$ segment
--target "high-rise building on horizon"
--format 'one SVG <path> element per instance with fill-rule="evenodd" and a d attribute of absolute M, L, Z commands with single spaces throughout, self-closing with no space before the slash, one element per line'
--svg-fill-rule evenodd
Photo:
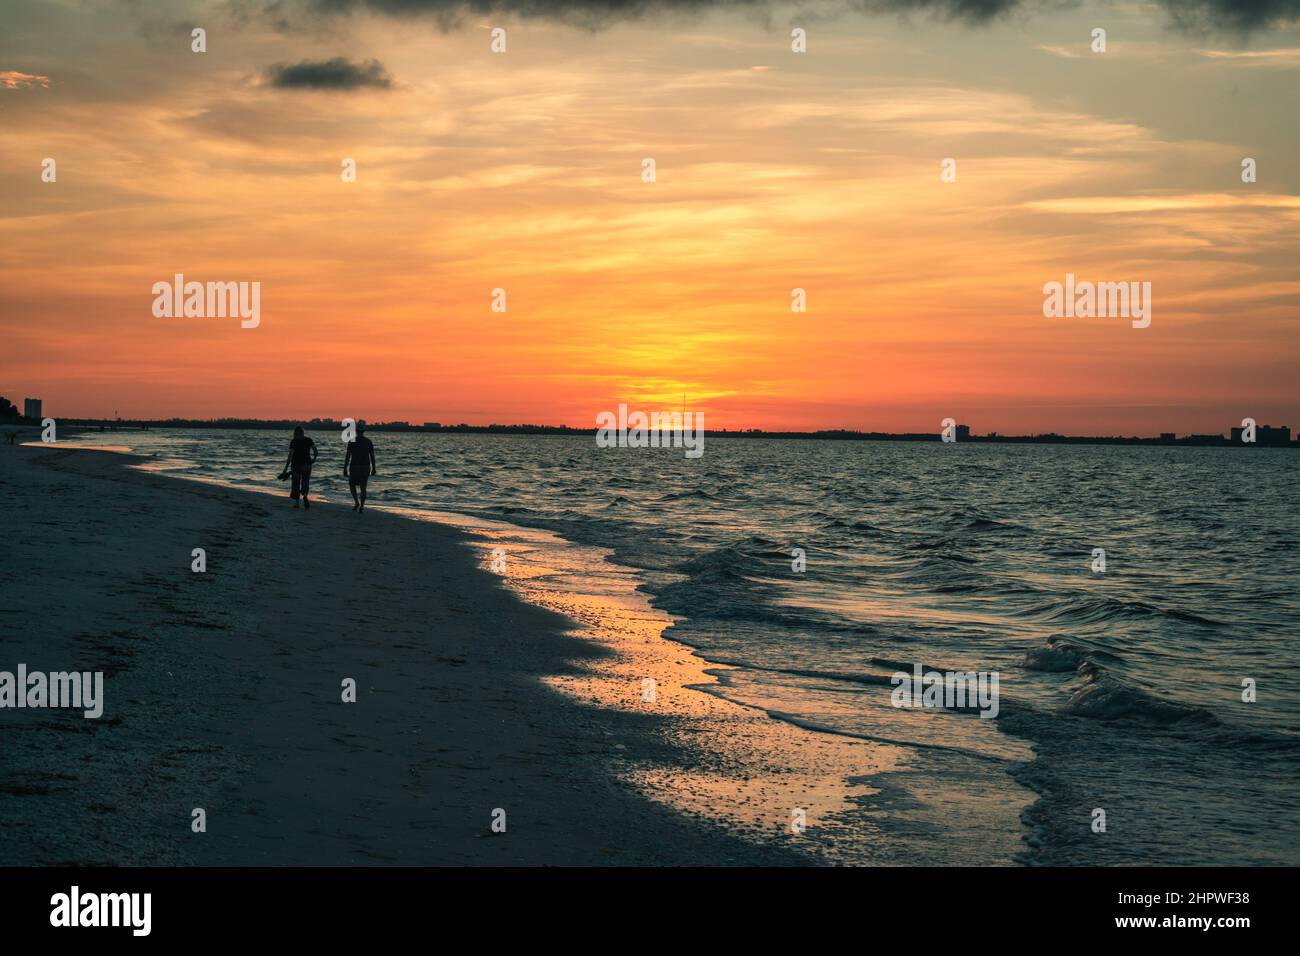
<path fill-rule="evenodd" d="M 24 417 L 37 420 L 42 419 L 42 400 L 38 398 L 24 398 Z"/>

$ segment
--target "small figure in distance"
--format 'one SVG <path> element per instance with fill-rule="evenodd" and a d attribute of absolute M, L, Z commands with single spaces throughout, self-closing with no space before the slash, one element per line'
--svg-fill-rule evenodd
<path fill-rule="evenodd" d="M 354 500 L 354 511 L 363 512 L 367 496 L 367 483 L 370 476 L 376 474 L 374 445 L 365 435 L 365 422 L 359 420 L 356 424 L 356 439 L 347 445 L 344 464 L 344 473 L 348 478 L 350 491 Z"/>

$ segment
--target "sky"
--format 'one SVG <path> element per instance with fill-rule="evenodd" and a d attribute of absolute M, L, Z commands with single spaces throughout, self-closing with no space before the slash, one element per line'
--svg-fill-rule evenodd
<path fill-rule="evenodd" d="M 1246 418 L 1300 429 L 1300 123 L 1300 1 L 1137 3 L 907 0 L 792 5 L 704 1 L 510 0 L 462 6 L 442 0 L 0 1 L 0 395 L 41 398 L 52 417 L 282 417 L 592 426 L 601 410 L 691 408 L 712 428 L 937 431 L 948 416 L 981 432 L 1098 434 L 1223 433 Z M 260 320 L 155 317 L 153 287 L 179 273 L 191 281 L 260 282 Z M 1151 282 L 1151 325 L 1136 329 L 1126 317 L 1044 318 L 1045 283 Z M 793 28 L 806 30 L 806 53 L 790 49 Z M 206 30 L 206 53 L 192 51 L 194 27 Z M 792 312 L 792 289 L 805 290 L 807 311 Z M 1244 158 L 1256 160 L 1256 182 L 1241 181 Z M 1106 30 L 1106 52 L 1092 51 L 1094 28 Z M 505 52 L 492 51 L 493 28 L 505 29 Z M 343 160 L 355 160 L 356 182 L 344 182 Z"/>

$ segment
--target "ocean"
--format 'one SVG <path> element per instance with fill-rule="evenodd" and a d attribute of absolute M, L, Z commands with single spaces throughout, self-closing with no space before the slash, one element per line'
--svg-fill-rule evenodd
<path fill-rule="evenodd" d="M 602 449 L 589 437 L 375 433 L 378 475 L 371 483 L 371 505 L 458 523 L 479 535 L 485 565 L 504 555 L 511 583 L 528 599 L 591 593 L 613 603 L 642 602 L 655 630 L 715 666 L 710 692 L 830 739 L 879 742 L 903 755 L 839 821 L 835 862 L 1093 865 L 1299 864 L 1300 652 L 1300 515 L 1291 496 L 1300 478 L 1300 455 L 1289 449 L 823 441 L 710 437 L 699 460 L 670 449 Z M 287 493 L 276 480 L 290 436 L 268 430 L 157 430 L 111 434 L 162 472 Z M 971 709 L 894 707 L 892 675 L 917 668 L 998 675 L 999 703 L 994 720 Z M 315 431 L 321 453 L 312 490 L 327 500 L 349 501 L 337 439 Z"/>

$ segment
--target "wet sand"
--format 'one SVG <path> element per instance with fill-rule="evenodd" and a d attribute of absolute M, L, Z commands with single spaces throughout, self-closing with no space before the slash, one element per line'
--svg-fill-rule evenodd
<path fill-rule="evenodd" d="M 67 710 L 0 709 L 0 864 L 140 865 L 580 864 L 777 865 L 820 861 L 776 819 L 755 831 L 653 796 L 656 775 L 679 788 L 718 763 L 742 780 L 761 773 L 730 740 L 764 741 L 765 757 L 813 739 L 754 714 L 752 726 L 717 724 L 717 699 L 686 689 L 659 663 L 661 701 L 685 700 L 682 707 L 610 707 L 595 695 L 554 690 L 624 673 L 617 694 L 640 682 L 625 653 L 572 635 L 568 618 L 525 603 L 481 567 L 463 532 L 438 524 L 321 502 L 305 513 L 282 498 L 168 477 L 128 467 L 136 458 L 56 446 L 0 448 L 0 492 L 6 501 L 0 571 L 0 669 L 104 671 L 104 715 L 96 721 Z M 206 549 L 207 572 L 191 571 L 193 548 Z M 341 702 L 343 679 L 356 680 L 357 703 Z M 768 789 L 763 814 L 771 817 L 785 799 Z M 206 810 L 206 833 L 191 831 L 193 809 Z M 505 810 L 506 833 L 491 831 L 497 808 Z M 678 653 L 655 636 L 660 656 Z M 720 778 L 704 774 L 701 795 Z"/>

